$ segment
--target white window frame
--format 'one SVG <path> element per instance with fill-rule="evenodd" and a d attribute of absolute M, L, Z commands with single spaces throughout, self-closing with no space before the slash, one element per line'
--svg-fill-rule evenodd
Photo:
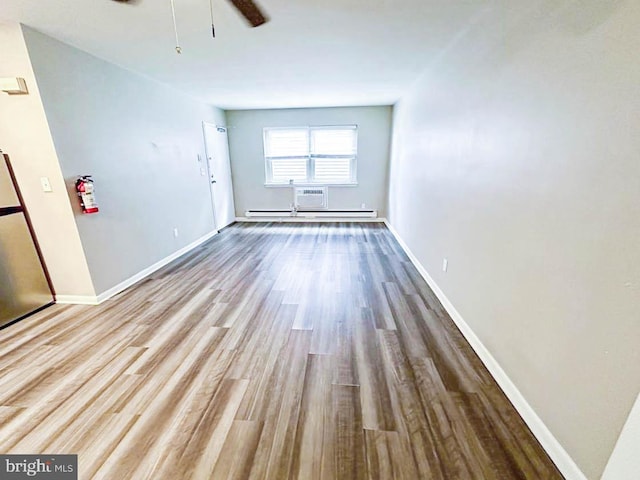
<path fill-rule="evenodd" d="M 358 129 L 357 125 L 327 125 L 323 126 L 303 126 L 281 127 L 263 127 L 263 151 L 265 163 L 265 186 L 279 187 L 293 185 L 317 185 L 350 186 L 357 186 L 357 171 Z M 312 154 L 311 135 L 312 130 L 331 129 L 335 130 L 346 129 L 355 131 L 355 153 L 352 155 L 332 155 Z M 267 156 L 266 148 L 268 132 L 278 130 L 299 130 L 307 130 L 308 149 L 306 155 L 296 156 Z M 340 180 L 317 180 L 314 178 L 315 174 L 315 160 L 321 158 L 342 158 L 350 160 L 350 178 L 348 181 Z M 299 159 L 306 158 L 306 179 L 293 182 L 288 181 L 278 182 L 273 181 L 272 161 L 280 159 Z"/>

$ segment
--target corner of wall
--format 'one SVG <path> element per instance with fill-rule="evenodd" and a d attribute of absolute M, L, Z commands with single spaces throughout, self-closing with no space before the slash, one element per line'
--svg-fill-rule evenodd
<path fill-rule="evenodd" d="M 616 443 L 613 451 L 607 463 L 603 474 L 600 480 L 616 480 L 636 478 L 640 471 L 640 455 L 638 455 L 638 447 L 640 444 L 640 394 L 639 394 Z"/>
<path fill-rule="evenodd" d="M 10 96 L 0 95 L 0 134 L 3 151 L 9 155 L 47 267 L 57 296 L 69 296 L 90 297 L 95 296 L 95 291 L 79 236 L 66 186 L 47 120 L 24 34 L 24 27 L 16 23 L 0 24 L 0 42 L 3 46 L 3 61 L 0 67 L 0 75 L 24 77 L 29 90 L 29 95 Z M 48 177 L 52 192 L 43 192 L 40 182 L 41 177 Z"/>

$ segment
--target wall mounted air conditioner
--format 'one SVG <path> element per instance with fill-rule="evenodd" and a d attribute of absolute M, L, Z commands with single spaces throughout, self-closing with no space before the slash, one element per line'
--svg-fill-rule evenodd
<path fill-rule="evenodd" d="M 312 187 L 294 187 L 294 205 L 297 210 L 328 209 L 327 186 L 314 186 Z"/>

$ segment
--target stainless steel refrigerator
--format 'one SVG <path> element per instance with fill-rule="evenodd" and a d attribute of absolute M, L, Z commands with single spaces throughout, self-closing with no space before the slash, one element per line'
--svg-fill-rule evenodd
<path fill-rule="evenodd" d="M 12 171 L 9 157 L 0 151 L 0 329 L 5 327 L 33 312 L 53 303 L 52 289 L 34 236 Z"/>

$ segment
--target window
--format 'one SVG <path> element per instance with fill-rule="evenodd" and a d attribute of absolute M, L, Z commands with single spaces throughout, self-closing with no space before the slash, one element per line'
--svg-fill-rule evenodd
<path fill-rule="evenodd" d="M 264 128 L 264 144 L 266 185 L 282 185 L 292 182 L 296 184 L 306 183 L 329 184 L 356 184 L 357 127 L 353 125 L 343 126 Z"/>

